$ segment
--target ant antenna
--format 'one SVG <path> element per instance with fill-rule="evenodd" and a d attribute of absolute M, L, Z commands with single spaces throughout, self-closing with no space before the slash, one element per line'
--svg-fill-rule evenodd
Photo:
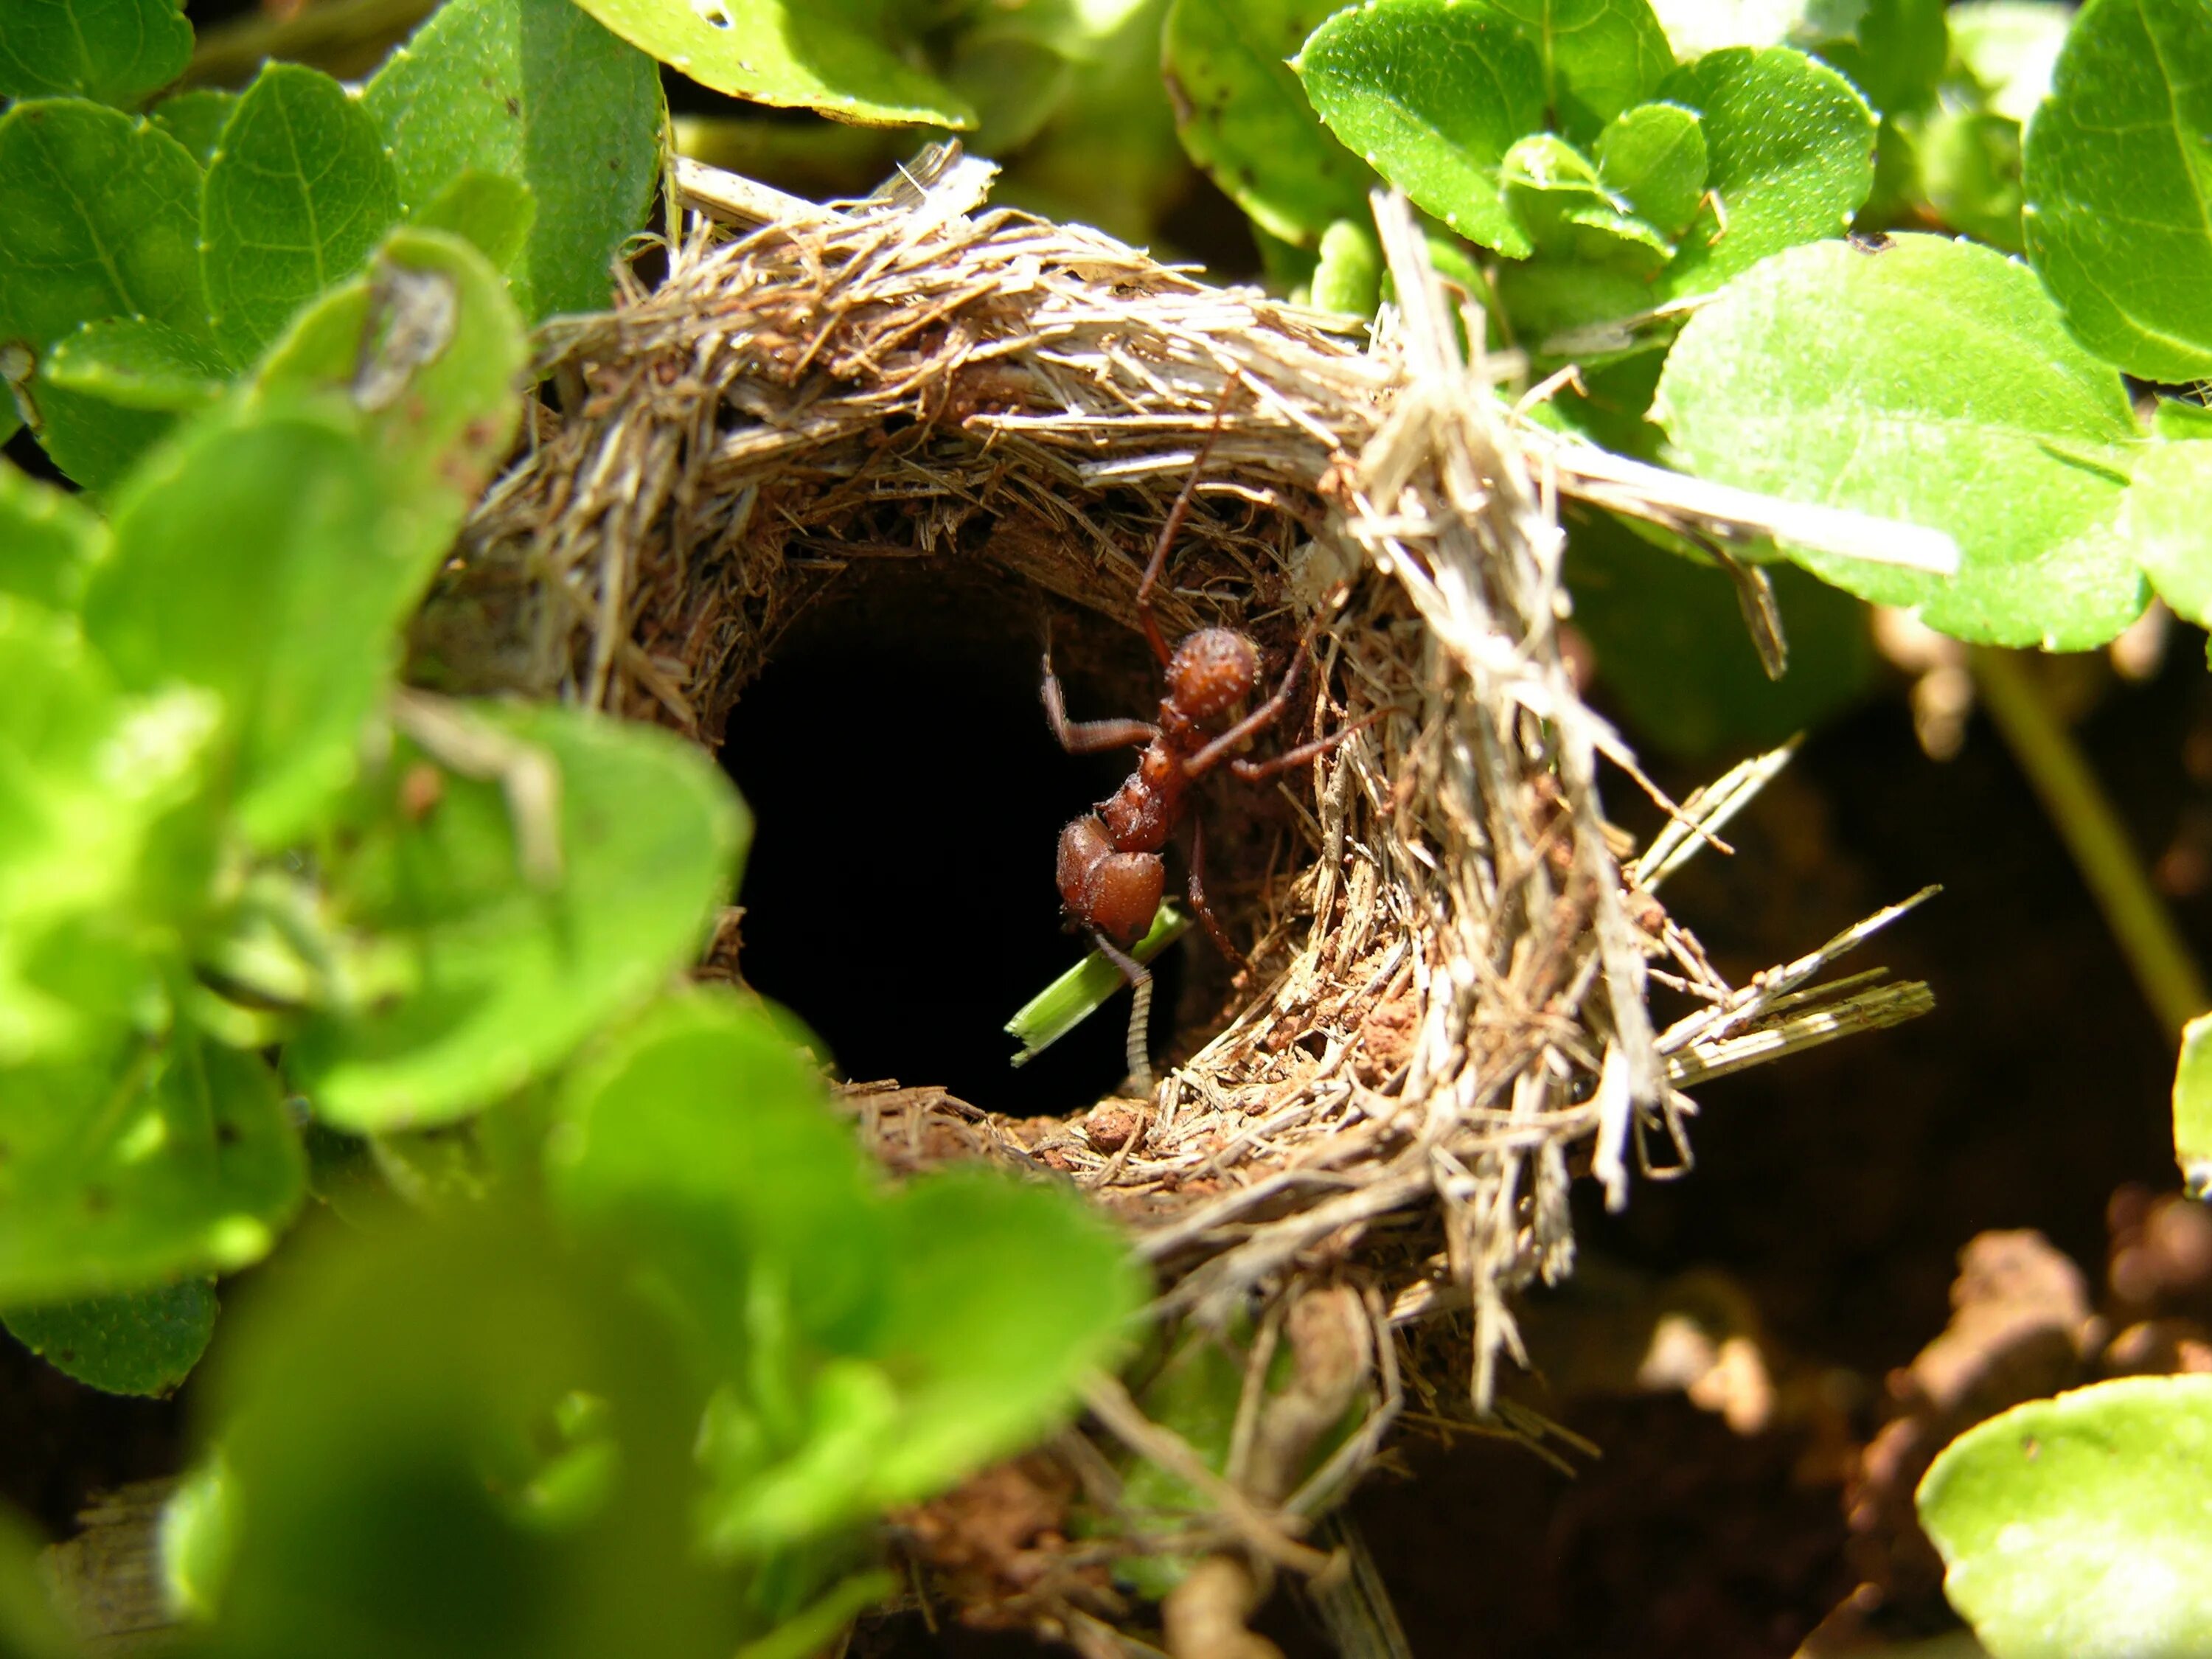
<path fill-rule="evenodd" d="M 1149 1059 L 1149 1024 L 1154 981 L 1148 968 L 1117 947 L 1103 933 L 1094 927 L 1091 932 L 1097 948 L 1112 962 L 1133 988 L 1133 1003 L 1125 1047 L 1130 1086 L 1139 1095 L 1149 1097 L 1152 1091 L 1153 1079 Z"/>
<path fill-rule="evenodd" d="M 1136 593 L 1135 606 L 1141 629 L 1162 667 L 1170 661 L 1170 654 L 1152 610 L 1152 593 L 1163 572 L 1167 554 L 1184 523 L 1206 465 L 1224 430 L 1226 416 L 1245 388 L 1242 374 L 1232 371 L 1213 407 L 1211 427 L 1192 464 L 1191 471 L 1165 519 Z"/>

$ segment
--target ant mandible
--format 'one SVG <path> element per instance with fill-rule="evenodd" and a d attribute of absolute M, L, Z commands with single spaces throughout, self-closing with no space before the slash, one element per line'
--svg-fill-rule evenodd
<path fill-rule="evenodd" d="M 1152 596 L 1227 412 L 1225 394 L 1206 440 L 1160 532 L 1135 595 L 1137 619 L 1168 681 L 1156 723 L 1133 719 L 1071 722 L 1047 651 L 1042 696 L 1054 737 L 1073 755 L 1143 745 L 1138 766 L 1111 797 L 1065 826 L 1058 845 L 1057 878 L 1066 912 L 1140 992 L 1130 1041 L 1131 1071 L 1141 1080 L 1149 1076 L 1141 1031 L 1149 973 L 1126 951 L 1150 928 L 1164 892 L 1163 848 L 1184 813 L 1188 787 L 1224 763 L 1239 780 L 1255 783 L 1310 760 L 1341 742 L 1354 728 L 1346 728 L 1255 762 L 1235 753 L 1243 744 L 1281 719 L 1290 706 L 1318 617 L 1310 625 L 1274 694 L 1240 719 L 1231 719 L 1260 683 L 1261 657 L 1257 644 L 1241 631 L 1216 626 L 1193 631 L 1170 653 L 1152 611 Z M 1243 962 L 1204 896 L 1202 834 L 1194 818 L 1188 883 L 1191 904 L 1215 943 L 1232 962 Z"/>

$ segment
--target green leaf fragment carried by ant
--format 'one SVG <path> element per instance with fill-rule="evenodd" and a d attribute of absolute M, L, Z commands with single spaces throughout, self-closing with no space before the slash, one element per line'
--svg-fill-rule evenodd
<path fill-rule="evenodd" d="M 1103 951 L 1095 950 L 1022 1007 L 1004 1028 L 1024 1046 L 1011 1063 L 1018 1066 L 1024 1064 L 1079 1025 L 1127 982 L 1120 969 Z M 1127 953 L 1140 963 L 1150 962 L 1189 927 L 1189 918 L 1173 906 L 1163 903 L 1146 934 Z"/>

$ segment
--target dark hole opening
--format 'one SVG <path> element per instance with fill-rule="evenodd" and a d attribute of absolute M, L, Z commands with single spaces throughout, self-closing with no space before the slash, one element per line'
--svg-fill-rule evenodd
<path fill-rule="evenodd" d="M 752 808 L 757 827 L 742 888 L 742 971 L 751 986 L 795 1011 L 823 1039 L 844 1076 L 942 1086 L 975 1105 L 1019 1116 L 1085 1108 L 1123 1081 L 1127 992 L 1024 1068 L 1012 1068 L 1006 1020 L 1089 947 L 1062 929 L 1053 871 L 1057 837 L 1066 822 L 1115 787 L 1132 757 L 1069 757 L 1051 738 L 1037 692 L 1044 623 L 1042 605 L 1007 599 L 1004 576 L 906 564 L 865 574 L 800 621 L 737 703 L 727 725 L 722 762 Z M 1081 714 L 1142 713 L 1152 667 L 1140 641 L 1102 624 L 1061 619 L 1055 635 L 1055 661 Z M 1157 963 L 1152 1054 L 1164 1054 L 1182 986 L 1186 941 Z M 1171 888 L 1182 866 L 1170 855 Z"/>

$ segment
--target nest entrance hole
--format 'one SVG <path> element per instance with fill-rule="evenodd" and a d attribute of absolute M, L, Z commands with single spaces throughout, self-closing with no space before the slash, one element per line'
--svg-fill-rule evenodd
<path fill-rule="evenodd" d="M 1121 996 L 1024 1068 L 1012 1068 L 1005 1020 L 1088 948 L 1062 927 L 1053 872 L 1057 836 L 1066 821 L 1114 789 L 1133 754 L 1069 757 L 1051 737 L 1038 692 L 1046 638 L 1077 716 L 1149 715 L 1161 692 L 1158 670 L 1141 637 L 1104 617 L 1072 606 L 981 560 L 915 556 L 856 562 L 794 621 L 738 696 L 725 728 L 720 760 L 754 811 L 757 832 L 742 886 L 741 969 L 748 982 L 807 1020 L 849 1077 L 943 1087 L 965 1101 L 1015 1118 L 1085 1109 L 1123 1082 L 1127 1000 Z M 1217 1023 L 1229 990 L 1227 965 L 1195 931 L 1155 963 L 1154 1057 L 1190 1053 Z M 1272 844 L 1264 805 L 1206 799 L 1208 886 L 1232 932 L 1249 939 Z M 1171 891 L 1179 891 L 1185 868 L 1181 850 L 1170 854 Z"/>

